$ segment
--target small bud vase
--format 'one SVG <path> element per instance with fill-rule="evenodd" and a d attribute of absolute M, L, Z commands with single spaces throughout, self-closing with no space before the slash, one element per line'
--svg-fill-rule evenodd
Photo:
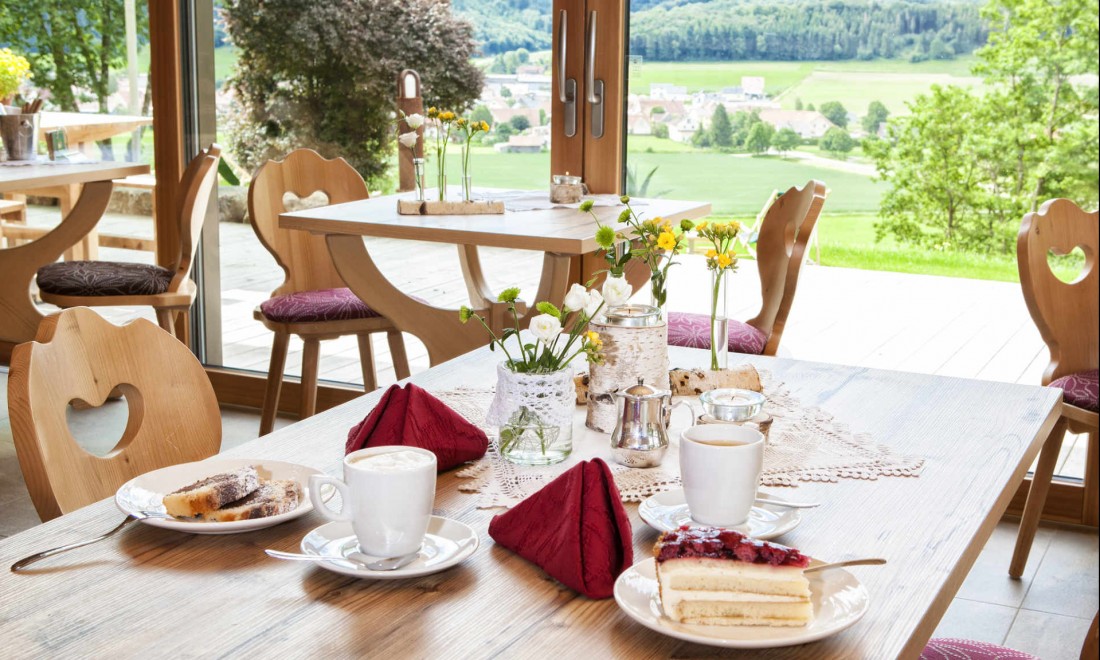
<path fill-rule="evenodd" d="M 426 201 L 426 198 L 424 188 L 424 180 L 426 159 L 422 158 L 413 158 L 414 171 L 414 175 L 416 183 L 417 201 L 421 202 Z"/>
<path fill-rule="evenodd" d="M 711 371 L 718 371 L 728 368 L 728 344 L 729 340 L 728 331 L 729 326 L 727 305 L 728 279 L 729 269 L 717 269 L 711 271 L 711 281 L 712 291 L 710 325 Z"/>

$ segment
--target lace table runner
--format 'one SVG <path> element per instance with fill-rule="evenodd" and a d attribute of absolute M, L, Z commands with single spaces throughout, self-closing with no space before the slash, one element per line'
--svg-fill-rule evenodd
<path fill-rule="evenodd" d="M 773 383 L 769 373 L 761 371 L 767 401 L 764 408 L 774 419 L 765 453 L 761 483 L 765 486 L 795 486 L 800 482 L 835 482 L 841 479 L 874 480 L 882 476 L 918 476 L 924 461 L 921 457 L 897 456 L 888 448 L 874 442 L 868 434 L 854 434 L 827 412 L 817 408 L 804 408 L 783 383 Z M 459 471 L 457 477 L 469 479 L 459 490 L 479 494 L 479 508 L 512 507 L 582 460 L 601 457 L 610 467 L 624 502 L 640 502 L 652 495 L 680 487 L 678 448 L 680 432 L 691 423 L 683 409 L 676 409 L 669 431 L 670 446 L 660 467 L 645 469 L 628 468 L 612 462 L 608 435 L 591 431 L 584 426 L 585 408 L 578 405 L 574 419 L 573 452 L 566 461 L 555 465 L 534 467 L 516 465 L 501 458 L 493 441 L 485 457 Z M 492 390 L 460 389 L 432 393 L 493 438 L 497 429 L 485 425 L 485 417 L 493 396 Z"/>

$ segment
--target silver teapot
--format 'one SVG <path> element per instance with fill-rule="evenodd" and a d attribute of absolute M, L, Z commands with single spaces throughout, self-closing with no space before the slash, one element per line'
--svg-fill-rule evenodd
<path fill-rule="evenodd" d="M 617 400 L 618 419 L 616 427 L 611 436 L 612 455 L 615 461 L 626 466 L 636 468 L 646 468 L 660 465 L 669 445 L 666 429 L 672 411 L 671 390 L 659 390 L 644 384 L 640 377 L 637 384 L 625 390 L 613 393 Z"/>

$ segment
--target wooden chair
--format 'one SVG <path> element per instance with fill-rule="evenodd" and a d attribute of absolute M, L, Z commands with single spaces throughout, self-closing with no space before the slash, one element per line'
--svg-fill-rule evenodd
<path fill-rule="evenodd" d="M 218 453 L 221 443 L 221 420 L 216 396 L 202 366 L 185 346 L 145 319 L 137 319 L 123 326 L 113 325 L 91 309 L 79 307 L 49 315 L 41 323 L 34 341 L 18 345 L 12 353 L 8 390 L 8 404 L 14 442 L 21 469 L 38 514 L 45 521 L 110 496 L 125 482 L 140 474 L 169 465 L 200 460 Z M 116 387 L 125 397 L 130 409 L 125 432 L 116 446 L 103 457 L 88 453 L 75 442 L 66 420 L 66 409 L 73 403 L 101 406 Z"/>
<path fill-rule="evenodd" d="M 967 658 L 979 659 L 1033 657 L 1010 648 L 990 643 L 953 638 L 939 638 L 930 640 L 919 656 L 919 660 L 953 660 Z M 1080 654 L 1080 660 L 1095 660 L 1100 646 L 1098 639 L 1098 621 L 1100 614 L 1097 612 L 1083 642 Z"/>
<path fill-rule="evenodd" d="M 178 316 L 182 318 L 180 340 L 189 345 L 189 311 L 196 294 L 196 286 L 189 276 L 206 214 L 208 200 L 217 180 L 217 164 L 221 150 L 215 143 L 191 161 L 182 179 L 183 195 L 178 215 L 180 251 L 177 261 L 168 268 L 141 263 L 95 261 L 70 261 L 53 263 L 39 269 L 36 279 L 42 300 L 63 308 L 90 306 L 148 305 L 155 309 L 159 325 L 173 334 Z"/>
<path fill-rule="evenodd" d="M 1100 353 L 1100 274 L 1096 266 L 1100 250 L 1100 213 L 1086 213 L 1069 200 L 1055 199 L 1044 203 L 1038 211 L 1025 215 L 1018 236 L 1018 264 L 1023 295 L 1031 316 L 1049 350 L 1050 359 L 1041 383 L 1064 390 L 1061 415 L 1041 451 L 1025 504 L 1016 545 L 1009 569 L 1010 576 L 1017 578 L 1023 574 L 1066 431 L 1089 434 L 1084 493 L 1086 507 L 1097 499 L 1097 435 L 1100 418 L 1097 394 Z M 1064 255 L 1080 246 L 1086 257 L 1085 268 L 1073 283 L 1065 283 L 1054 276 L 1048 262 L 1048 254 Z"/>
<path fill-rule="evenodd" d="M 249 190 L 248 204 L 250 221 L 259 239 L 286 274 L 284 281 L 254 312 L 254 317 L 275 333 L 261 420 L 260 436 L 271 432 L 277 412 L 289 338 L 292 334 L 301 337 L 304 343 L 302 378 L 301 418 L 309 417 L 316 412 L 316 393 L 319 363 L 319 341 L 349 335 L 357 335 L 365 391 L 377 388 L 371 333 L 386 332 L 397 378 L 402 380 L 410 375 L 402 334 L 391 322 L 370 309 L 348 288 L 334 267 L 324 237 L 301 231 L 280 229 L 278 216 L 285 211 L 290 193 L 302 199 L 321 190 L 332 204 L 359 200 L 369 197 L 368 189 L 361 176 L 342 158 L 327 160 L 313 150 L 299 149 L 289 154 L 283 161 L 268 161 L 254 174 Z"/>
<path fill-rule="evenodd" d="M 780 196 L 769 208 L 761 224 L 756 246 L 757 267 L 760 275 L 763 301 L 760 313 L 745 323 L 731 319 L 729 323 L 729 351 L 746 354 L 776 355 L 795 294 L 799 274 L 809 242 L 827 195 L 825 184 L 813 179 L 801 188 L 792 187 Z M 669 345 L 710 349 L 710 316 L 703 314 L 669 313 Z"/>

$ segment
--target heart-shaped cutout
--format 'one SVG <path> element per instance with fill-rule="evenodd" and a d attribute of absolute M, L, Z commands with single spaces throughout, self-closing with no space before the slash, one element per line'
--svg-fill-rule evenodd
<path fill-rule="evenodd" d="M 1054 276 L 1059 280 L 1068 284 L 1073 284 L 1085 278 L 1093 267 L 1095 259 L 1083 246 L 1077 246 L 1067 252 L 1062 252 L 1054 248 L 1048 249 L 1047 264 Z"/>
<path fill-rule="evenodd" d="M 323 191 L 317 190 L 304 197 L 300 197 L 296 194 L 290 191 L 284 192 L 282 199 L 284 207 L 287 212 L 291 212 L 311 209 L 329 205 L 329 196 Z"/>
<path fill-rule="evenodd" d="M 66 420 L 70 434 L 81 448 L 90 454 L 100 457 L 109 457 L 125 449 L 136 433 L 143 419 L 144 411 L 143 399 L 137 389 L 127 383 L 115 388 L 105 400 L 97 404 L 75 398 L 66 409 Z"/>

